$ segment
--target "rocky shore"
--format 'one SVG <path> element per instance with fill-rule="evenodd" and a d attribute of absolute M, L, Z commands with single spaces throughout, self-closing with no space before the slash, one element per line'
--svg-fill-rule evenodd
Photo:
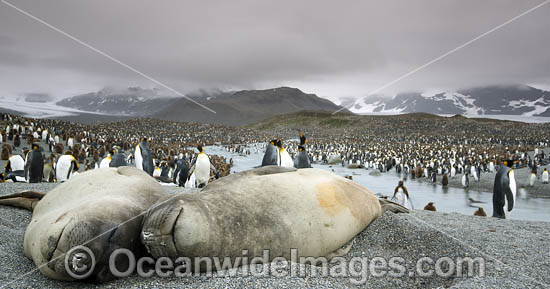
<path fill-rule="evenodd" d="M 422 288 L 443 287 L 466 288 L 542 288 L 550 286 L 550 253 L 547 243 L 550 238 L 550 222 L 521 221 L 469 216 L 455 213 L 445 213 L 421 211 L 396 215 L 388 212 L 370 225 L 353 240 L 351 250 L 343 259 L 353 265 L 342 274 L 330 274 L 323 276 L 323 268 L 299 264 L 283 266 L 283 270 L 305 270 L 307 274 L 288 274 L 281 276 L 250 274 L 252 269 L 268 271 L 273 264 L 249 266 L 220 274 L 185 277 L 157 277 L 145 278 L 135 275 L 105 284 L 98 285 L 74 282 L 63 282 L 49 279 L 40 274 L 33 263 L 23 255 L 23 241 L 25 229 L 30 220 L 31 212 L 9 207 L 0 207 L 0 261 L 3 266 L 0 272 L 0 283 L 3 288 L 157 288 L 193 287 L 204 288 L 237 287 L 260 288 L 343 288 L 357 286 L 373 288 Z M 55 184 L 0 183 L 0 195 L 31 189 L 39 191 L 49 191 Z M 461 260 L 474 260 L 471 275 Z M 331 262 L 328 266 L 329 273 L 339 272 Z M 166 187 L 173 192 L 180 191 L 178 187 Z M 396 268 L 391 266 L 396 259 L 401 266 Z M 461 263 L 462 274 L 457 273 Z M 383 269 L 384 261 L 389 269 Z"/>

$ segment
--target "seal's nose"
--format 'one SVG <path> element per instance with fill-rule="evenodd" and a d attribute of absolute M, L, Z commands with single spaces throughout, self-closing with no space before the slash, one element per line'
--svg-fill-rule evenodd
<path fill-rule="evenodd" d="M 162 205 L 162 206 L 152 208 L 147 214 L 144 220 L 141 236 L 142 243 L 144 244 L 148 252 L 155 258 L 164 257 L 178 257 L 178 252 L 174 240 L 174 226 L 176 225 L 178 218 L 184 209 L 179 202 Z"/>

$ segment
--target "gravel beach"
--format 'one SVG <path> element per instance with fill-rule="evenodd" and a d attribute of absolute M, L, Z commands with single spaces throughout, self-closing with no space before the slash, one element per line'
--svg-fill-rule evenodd
<path fill-rule="evenodd" d="M 368 260 L 364 263 L 355 261 L 355 270 L 347 270 L 348 276 L 322 276 L 322 268 L 293 263 L 296 272 L 307 271 L 304 275 L 293 276 L 289 273 L 279 277 L 250 275 L 252 268 L 244 267 L 231 271 L 235 276 L 206 275 L 187 277 L 157 277 L 145 278 L 135 275 L 100 285 L 72 282 L 64 282 L 48 279 L 35 270 L 36 266 L 23 255 L 23 241 L 25 229 L 30 220 L 31 213 L 24 210 L 0 206 L 0 261 L 3 266 L 0 275 L 0 288 L 160 288 L 190 287 L 209 288 L 231 287 L 272 288 L 343 288 L 357 286 L 376 288 L 452 287 L 457 288 L 550 288 L 550 252 L 547 245 L 550 238 L 550 223 L 499 219 L 469 216 L 453 213 L 442 213 L 422 211 L 415 211 L 409 214 L 398 214 L 388 213 L 376 220 L 355 238 L 350 252 L 344 256 L 346 261 Z M 49 191 L 55 184 L 0 183 L 0 195 L 31 189 L 39 191 Z M 373 270 L 372 260 L 378 256 L 387 261 L 397 257 L 402 258 L 403 270 L 396 276 L 382 270 Z M 447 263 L 465 257 L 478 258 L 479 263 L 474 263 L 472 276 L 457 276 L 457 263 Z M 419 277 L 420 273 L 435 269 L 453 273 L 448 276 L 437 276 Z M 422 272 L 417 270 L 418 260 L 429 256 L 435 263 L 421 263 Z M 270 272 L 269 265 L 252 265 L 259 272 Z M 180 191 L 178 187 L 165 187 L 172 192 Z M 335 265 L 330 263 L 328 270 L 337 272 Z M 440 267 L 434 266 L 442 259 Z M 317 272 L 317 276 L 312 276 L 311 271 Z"/>

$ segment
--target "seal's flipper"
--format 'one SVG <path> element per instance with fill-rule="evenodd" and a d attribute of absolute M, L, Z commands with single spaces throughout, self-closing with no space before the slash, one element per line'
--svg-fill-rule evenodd
<path fill-rule="evenodd" d="M 351 249 L 355 239 L 354 237 L 347 245 L 338 249 L 326 256 L 327 260 L 329 260 L 329 261 L 336 257 L 341 257 L 347 254 L 348 254 Z"/>
<path fill-rule="evenodd" d="M 227 177 L 220 178 L 210 183 L 202 189 L 202 191 L 213 190 L 217 188 L 220 188 L 227 184 L 232 182 L 240 178 L 252 176 L 264 176 L 282 173 L 294 172 L 298 169 L 291 167 L 283 167 L 272 165 L 268 166 L 265 166 L 258 168 L 253 169 L 244 171 L 226 176 Z"/>
<path fill-rule="evenodd" d="M 394 213 L 409 213 L 409 210 L 405 207 L 394 202 L 390 201 L 386 199 L 379 199 L 380 204 L 382 208 L 382 213 L 383 215 L 386 211 L 390 211 Z"/>
<path fill-rule="evenodd" d="M 23 208 L 32 211 L 38 203 L 45 195 L 45 193 L 33 191 L 25 191 L 18 193 L 12 194 L 10 195 L 0 196 L 0 205 L 12 206 L 14 207 Z"/>
<path fill-rule="evenodd" d="M 280 173 L 294 172 L 298 169 L 291 167 L 283 167 L 272 165 L 268 166 L 265 166 L 242 172 L 243 174 L 256 175 L 262 176 L 265 175 L 277 174 Z"/>

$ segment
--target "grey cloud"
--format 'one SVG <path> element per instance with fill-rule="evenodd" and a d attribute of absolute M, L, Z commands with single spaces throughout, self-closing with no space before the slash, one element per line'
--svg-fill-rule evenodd
<path fill-rule="evenodd" d="M 384 84 L 534 6 L 542 1 L 487 0 L 411 1 L 194 1 L 57 1 L 53 2 L 12 0 L 13 4 L 52 24 L 124 62 L 179 90 L 188 91 L 203 88 L 258 88 L 299 83 L 311 92 L 334 99 L 360 96 Z M 383 91 L 387 93 L 435 88 L 457 88 L 488 84 L 525 83 L 549 84 L 550 80 L 549 62 L 550 33 L 548 35 L 550 4 L 538 10 L 439 62 Z M 99 87 L 109 85 L 130 86 L 134 85 L 151 86 L 149 81 L 10 8 L 3 4 L 0 8 L 0 26 L 8 28 L 0 32 L 0 70 L 21 73 L 0 79 L 9 82 L 10 92 L 17 90 L 18 78 L 34 76 L 35 87 L 29 89 L 28 80 L 19 82 L 21 92 L 47 87 L 50 94 L 56 80 L 52 75 L 73 73 L 75 81 L 68 88 L 66 78 L 58 81 L 63 91 L 78 90 L 93 83 Z M 41 78 L 36 71 L 50 71 L 50 76 Z"/>

